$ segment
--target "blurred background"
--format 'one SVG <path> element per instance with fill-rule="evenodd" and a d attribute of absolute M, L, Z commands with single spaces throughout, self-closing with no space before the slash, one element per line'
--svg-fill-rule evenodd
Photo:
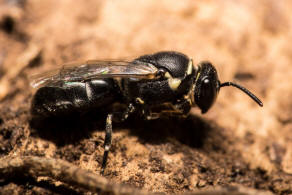
<path fill-rule="evenodd" d="M 227 0 L 222 1 L 210 0 L 199 1 L 187 0 L 150 0 L 146 1 L 128 0 L 119 1 L 107 0 L 72 1 L 68 0 L 0 0 L 0 116 L 1 120 L 0 135 L 3 147 L 1 156 L 7 155 L 18 146 L 11 144 L 11 137 L 4 136 L 3 131 L 22 131 L 28 127 L 29 106 L 33 91 L 29 86 L 28 78 L 33 74 L 48 70 L 70 61 L 83 61 L 91 59 L 133 59 L 141 55 L 167 50 L 179 51 L 191 57 L 196 64 L 203 60 L 210 60 L 216 67 L 221 81 L 233 81 L 244 86 L 253 92 L 263 101 L 264 107 L 260 108 L 249 98 L 238 90 L 231 87 L 222 89 L 216 103 L 208 113 L 202 116 L 197 108 L 192 109 L 192 115 L 199 118 L 201 123 L 212 124 L 210 134 L 201 148 L 195 148 L 176 140 L 172 143 L 183 145 L 181 151 L 164 154 L 168 143 L 155 144 L 139 141 L 139 136 L 131 135 L 130 130 L 119 131 L 115 134 L 117 143 L 115 156 L 110 156 L 109 170 L 115 169 L 116 178 L 112 172 L 108 177 L 116 181 L 132 184 L 149 190 L 171 192 L 175 192 L 225 184 L 238 184 L 250 187 L 268 190 L 278 193 L 292 193 L 292 88 L 290 78 L 292 78 L 292 13 L 292 0 L 247 0 L 243 1 Z M 168 172 L 157 172 L 145 171 L 149 176 L 141 180 L 141 175 L 136 176 L 139 171 L 139 162 L 150 166 L 153 162 L 146 156 L 162 153 L 162 162 L 176 169 L 184 169 L 185 151 L 191 152 L 190 162 L 202 163 L 197 159 L 202 159 L 206 167 L 216 166 L 212 172 L 202 173 L 194 163 L 189 170 L 185 170 L 188 174 Z M 52 142 L 43 139 L 28 137 L 35 146 L 26 146 L 26 150 L 36 150 L 48 156 L 55 157 L 58 150 L 69 150 L 67 146 L 58 147 Z M 84 162 L 82 154 L 74 163 L 91 170 L 99 170 L 99 165 L 94 158 L 89 162 Z M 121 159 L 125 159 L 118 148 L 124 146 L 131 151 L 126 152 L 127 159 L 132 159 L 126 167 L 122 167 Z M 102 149 L 100 144 L 97 151 L 93 151 L 87 156 L 101 155 Z M 102 137 L 103 131 L 92 133 L 93 137 Z M 212 147 L 216 143 L 223 147 L 218 151 Z M 49 144 L 50 152 L 43 148 L 44 143 Z M 234 171 L 239 166 L 243 173 Z M 188 128 L 186 123 L 179 131 Z M 137 148 L 131 148 L 131 144 Z"/>

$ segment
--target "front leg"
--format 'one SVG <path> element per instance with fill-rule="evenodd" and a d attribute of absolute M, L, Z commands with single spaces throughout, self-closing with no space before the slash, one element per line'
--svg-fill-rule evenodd
<path fill-rule="evenodd" d="M 145 107 L 142 110 L 142 115 L 146 120 L 150 120 L 157 119 L 161 117 L 171 117 L 175 116 L 182 117 L 186 117 L 188 114 L 191 108 L 191 102 L 187 99 L 181 99 L 174 104 L 170 103 L 166 103 L 162 105 L 154 107 Z M 155 110 L 155 112 L 152 111 Z"/>
<path fill-rule="evenodd" d="M 190 112 L 192 106 L 192 102 L 187 98 L 186 99 L 184 98 L 185 99 L 181 99 L 174 105 L 174 109 L 177 111 L 181 112 L 181 114 L 185 116 L 188 115 L 189 111 Z"/>

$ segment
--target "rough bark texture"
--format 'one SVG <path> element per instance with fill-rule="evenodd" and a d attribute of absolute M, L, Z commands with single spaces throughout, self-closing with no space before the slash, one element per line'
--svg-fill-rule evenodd
<path fill-rule="evenodd" d="M 137 2 L 133 0 L 113 1 L 102 1 L 12 0 L 0 0 L 0 193 L 29 194 L 69 194 L 117 193 L 119 188 L 129 194 L 134 193 L 139 194 L 151 192 L 207 194 L 256 194 L 263 193 L 292 194 L 292 102 L 291 98 L 292 54 L 291 46 L 292 38 L 292 2 L 288 0 L 255 0 L 237 1 L 227 0 L 219 2 L 215 0 L 201 1 L 154 0 Z M 173 118 L 150 121 L 131 119 L 121 124 L 114 124 L 113 142 L 104 179 L 99 174 L 102 157 L 105 122 L 105 116 L 94 113 L 87 114 L 82 117 L 39 122 L 32 120 L 29 113 L 31 99 L 34 92 L 29 86 L 30 75 L 54 68 L 66 62 L 93 59 L 132 59 L 144 54 L 152 53 L 163 50 L 173 50 L 182 52 L 192 57 L 195 63 L 208 59 L 216 66 L 221 81 L 234 81 L 248 88 L 263 100 L 264 107 L 260 108 L 239 90 L 230 87 L 222 89 L 216 103 L 208 113 L 202 116 L 197 108 L 192 109 L 190 117 L 183 119 Z"/>

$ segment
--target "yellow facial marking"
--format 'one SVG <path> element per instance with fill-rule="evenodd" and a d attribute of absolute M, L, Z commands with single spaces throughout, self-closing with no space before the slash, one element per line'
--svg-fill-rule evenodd
<path fill-rule="evenodd" d="M 194 80 L 197 81 L 200 76 L 200 71 L 197 75 L 196 79 Z"/>

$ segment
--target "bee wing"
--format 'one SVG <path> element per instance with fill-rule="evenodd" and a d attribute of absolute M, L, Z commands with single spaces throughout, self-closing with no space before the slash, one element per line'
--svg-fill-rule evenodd
<path fill-rule="evenodd" d="M 137 61 L 130 62 L 124 61 L 98 61 L 93 60 L 83 63 L 77 63 L 65 64 L 61 68 L 32 76 L 31 81 L 31 86 L 35 88 L 43 86 L 53 85 L 61 81 L 70 82 L 84 81 L 93 79 L 106 78 L 112 78 L 116 77 L 123 78 L 132 78 L 151 79 L 157 77 L 158 69 L 153 65 L 148 63 Z"/>

